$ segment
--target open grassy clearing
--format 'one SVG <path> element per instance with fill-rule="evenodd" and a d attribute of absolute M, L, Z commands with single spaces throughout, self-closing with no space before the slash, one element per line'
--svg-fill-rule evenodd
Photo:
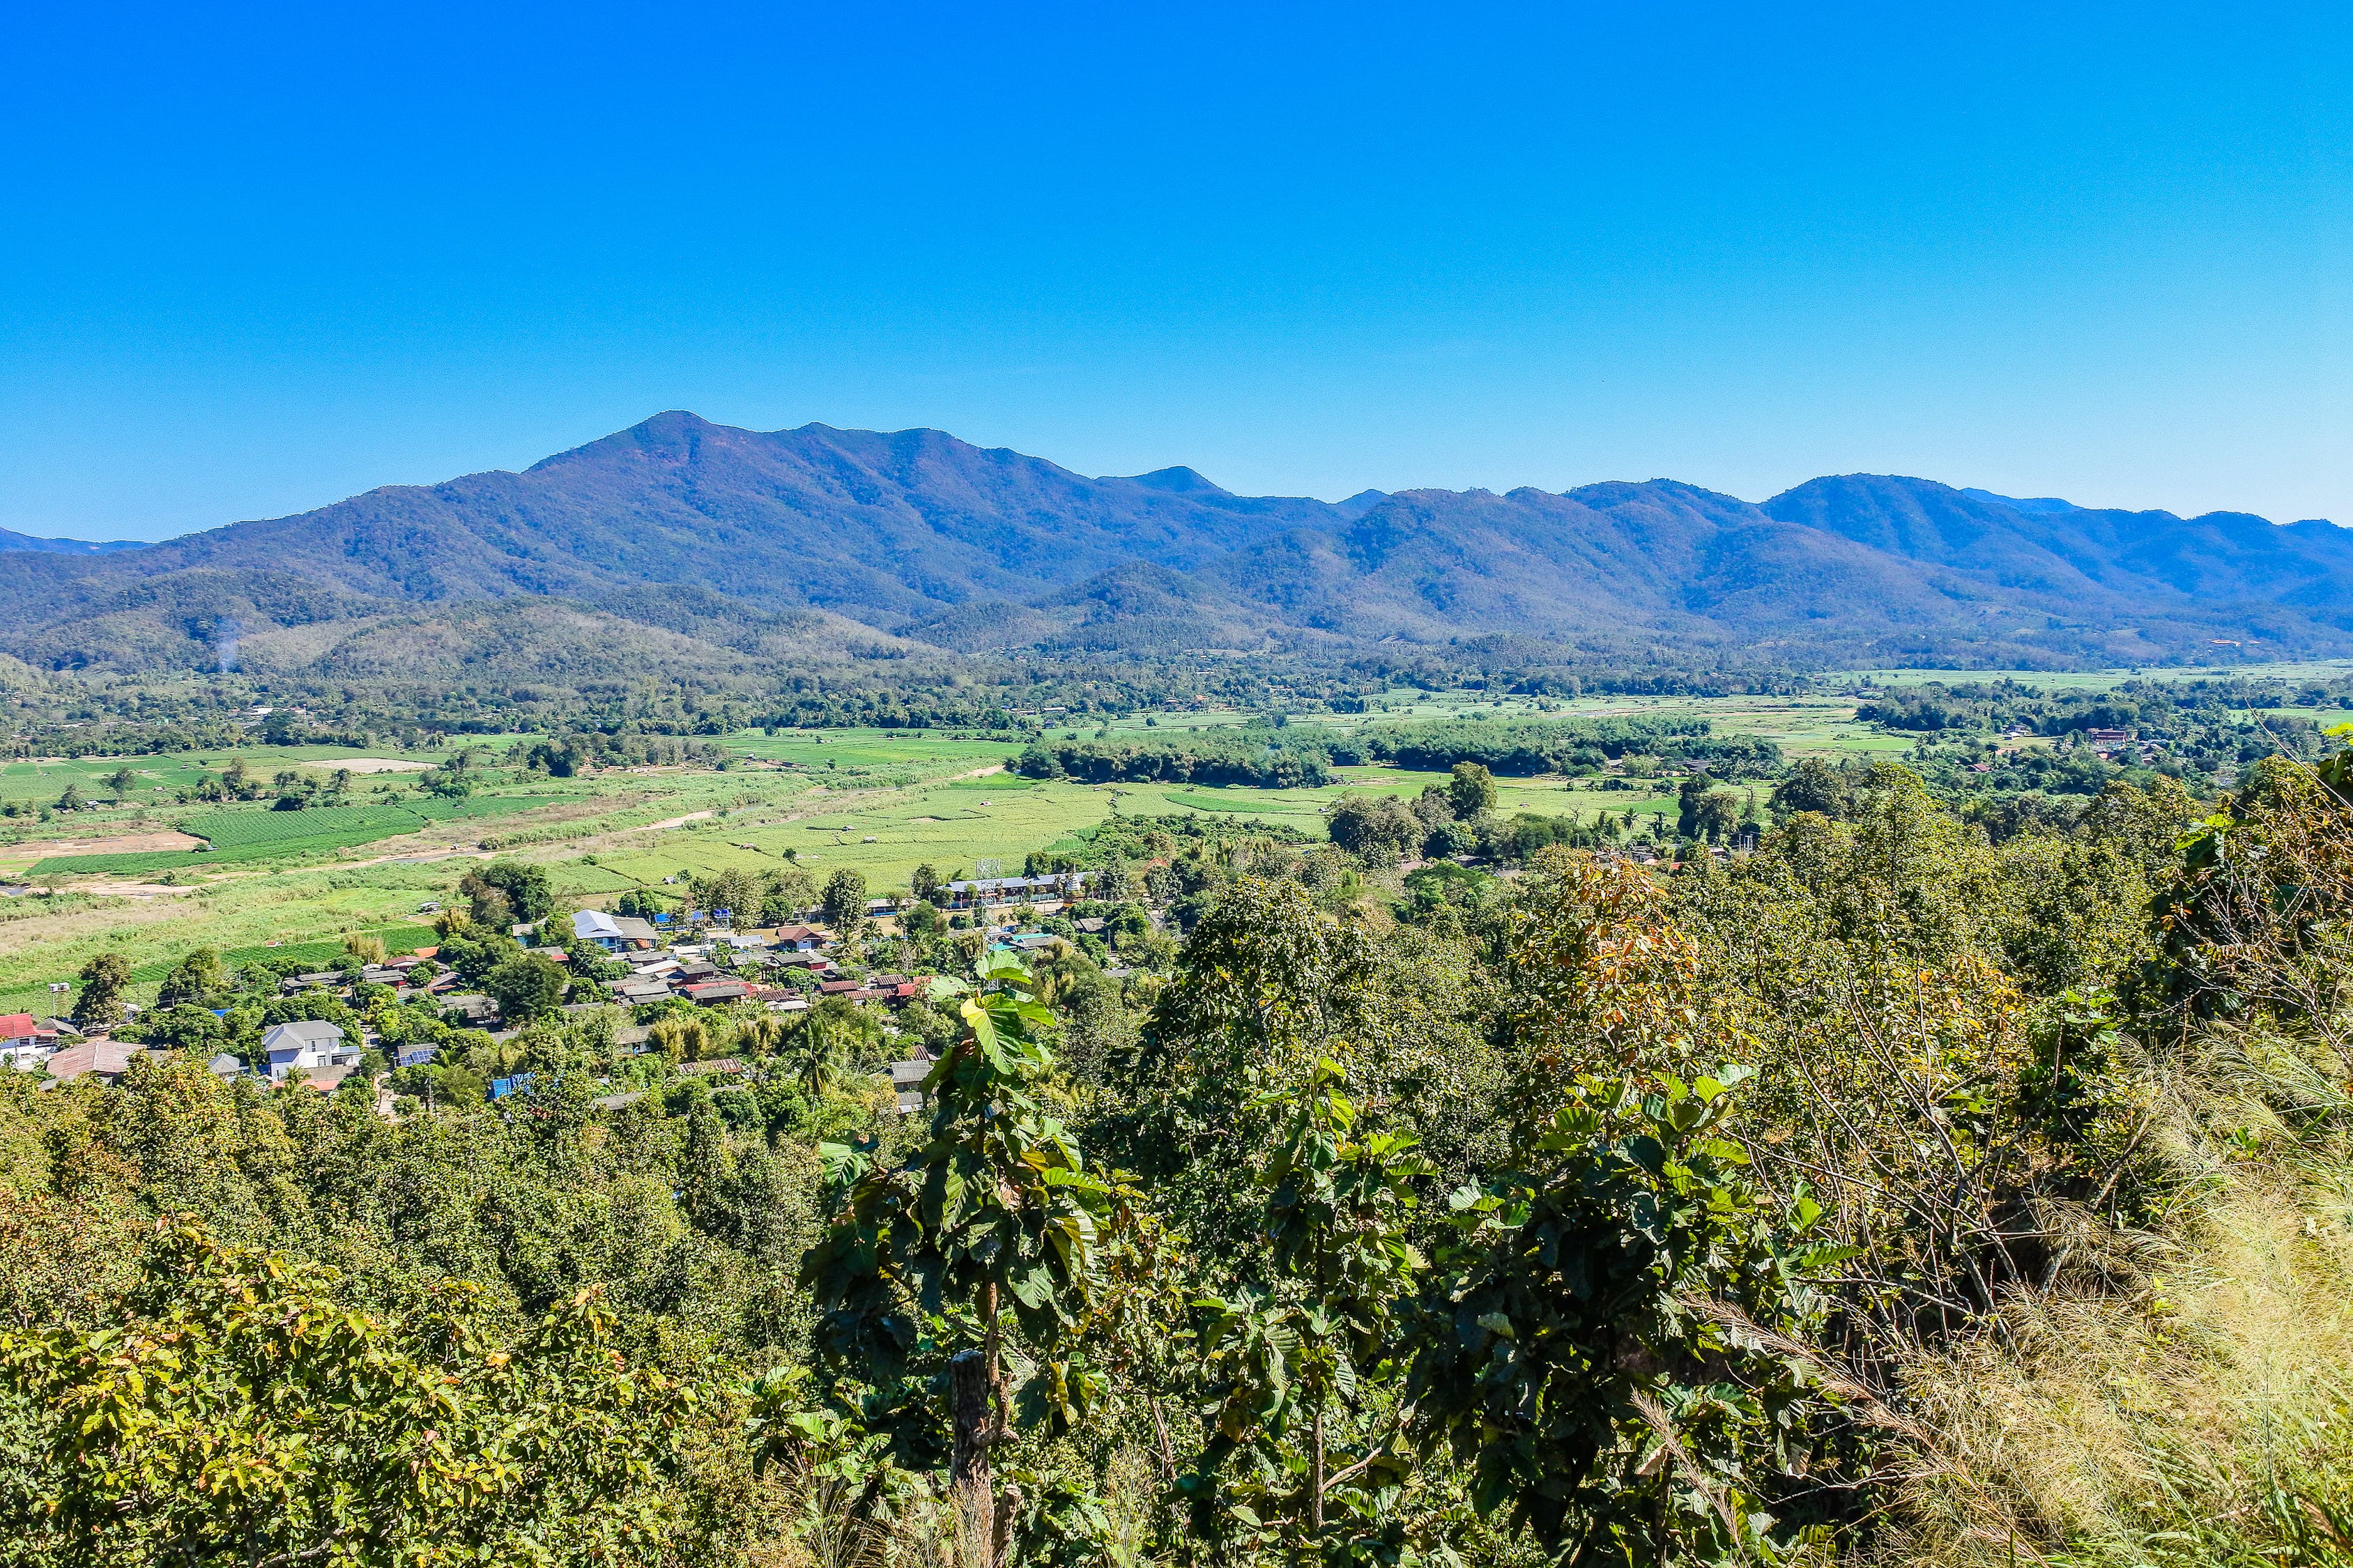
<path fill-rule="evenodd" d="M 2088 671 L 2063 671 L 2015 669 L 1889 668 L 1845 672 L 1843 679 L 1881 684 L 1989 683 L 2008 679 L 2050 691 L 2073 690 L 2105 691 L 2133 679 L 2173 683 L 2201 679 L 2239 679 L 2326 680 L 2353 675 L 2353 658 L 2189 668 L 2144 667 Z M 1842 678 L 1831 675 L 1823 679 L 1833 682 Z"/>
<path fill-rule="evenodd" d="M 353 763 L 390 762 L 414 765 L 392 770 L 354 768 L 362 783 L 401 782 L 420 769 L 444 762 L 455 752 L 468 746 L 502 753 L 517 736 L 478 736 L 441 751 L 406 751 L 390 742 L 368 748 L 312 745 L 253 745 L 173 754 L 67 759 L 20 759 L 0 765 L 0 802 L 51 804 L 72 784 L 90 798 L 111 798 L 106 778 L 125 766 L 137 776 L 128 797 L 134 803 L 156 806 L 155 798 L 218 776 L 236 762 L 242 762 L 248 774 L 266 779 L 286 769 L 322 778 Z"/>
<path fill-rule="evenodd" d="M 396 784 L 390 795 L 355 790 L 352 805 L 275 813 L 263 803 L 85 813 L 39 828 L 43 837 L 0 848 L 0 873 L 61 879 L 74 896 L 116 889 L 129 897 L 68 897 L 54 910 L 12 900 L 0 905 L 0 1010 L 47 1008 L 48 982 L 70 978 L 99 950 L 121 951 L 144 979 L 192 946 L 261 950 L 268 942 L 320 942 L 330 955 L 346 934 L 410 921 L 421 901 L 448 899 L 467 865 L 486 853 L 510 853 L 546 865 L 561 896 L 600 902 L 681 873 L 776 868 L 790 857 L 819 879 L 839 868 L 859 869 L 878 894 L 905 888 L 917 864 L 972 874 L 986 861 L 1016 872 L 1029 851 L 1077 845 L 1079 834 L 1111 816 L 1198 813 L 1320 834 L 1324 813 L 1352 790 L 1411 797 L 1445 775 L 1382 767 L 1345 767 L 1324 788 L 1284 790 L 1028 781 L 996 772 L 1017 749 L 1007 742 L 910 730 L 732 734 L 725 750 L 751 763 L 723 772 L 639 767 L 563 779 L 500 775 L 470 799 L 446 802 Z M 1499 780 L 1500 809 L 1548 816 L 1672 812 L 1673 795 L 1647 785 L 1604 791 L 1548 778 Z M 209 852 L 90 853 L 94 840 L 165 826 L 184 827 L 215 845 Z M 1852 705 L 1807 707 L 1754 699 L 1746 708 L 1721 707 L 1724 721 L 1838 725 Z M 329 766 L 363 754 L 350 748 L 252 748 L 166 766 L 244 758 L 250 773 L 304 762 Z M 1579 710 L 1673 711 L 1663 700 L 1574 705 Z M 1463 702 L 1415 700 L 1413 718 L 1466 711 Z M 194 888 L 186 892 L 121 880 L 168 874 Z M 102 778 L 113 767 L 95 759 L 69 764 L 77 776 Z M 1478 710 L 1526 718 L 1535 711 L 1525 702 Z M 1403 712 L 1361 716 L 1361 722 L 1403 722 Z M 759 761 L 794 761 L 789 771 L 761 766 Z M 64 785 L 36 772 L 41 789 Z"/>
<path fill-rule="evenodd" d="M 339 949 L 344 935 L 355 931 L 413 931 L 406 945 L 433 941 L 429 928 L 412 920 L 420 903 L 442 897 L 457 877 L 459 866 L 386 866 L 351 869 L 320 869 L 227 877 L 194 892 L 166 896 L 61 900 L 62 910 L 15 900 L 1 906 L 0 942 L 0 1011 L 51 1011 L 48 982 L 69 980 L 99 951 L 120 952 L 142 978 L 160 979 L 164 968 L 189 949 L 204 945 L 222 950 L 265 949 L 269 943 L 324 943 L 327 953 Z M 146 1001 L 153 993 L 134 988 L 133 1000 Z"/>

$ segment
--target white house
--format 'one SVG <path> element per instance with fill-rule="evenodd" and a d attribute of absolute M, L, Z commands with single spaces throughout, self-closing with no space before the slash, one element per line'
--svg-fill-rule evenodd
<path fill-rule="evenodd" d="M 573 929 L 575 941 L 595 942 L 610 952 L 643 950 L 651 946 L 658 937 L 655 926 L 641 918 L 616 916 L 600 910 L 582 910 L 573 915 Z"/>
<path fill-rule="evenodd" d="M 345 1047 L 343 1029 L 323 1021 L 302 1020 L 279 1025 L 264 1034 L 262 1044 L 269 1063 L 270 1078 L 280 1080 L 298 1068 L 312 1074 L 340 1061 L 347 1065 L 357 1062 L 358 1049 Z"/>
<path fill-rule="evenodd" d="M 0 1062 L 27 1071 L 37 1069 L 56 1053 L 58 1044 L 55 1030 L 41 1030 L 31 1014 L 0 1015 Z"/>

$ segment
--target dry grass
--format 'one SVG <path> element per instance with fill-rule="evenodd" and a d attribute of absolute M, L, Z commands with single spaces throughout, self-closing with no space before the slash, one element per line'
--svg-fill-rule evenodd
<path fill-rule="evenodd" d="M 2043 1295 L 2010 1303 L 2004 1335 L 1990 1334 L 1912 1368 L 1907 1392 L 1933 1441 L 1916 1448 L 1891 1511 L 1897 1527 L 1883 1561 L 1964 1565 L 2042 1562 L 2109 1564 L 2353 1563 L 2353 1169 L 2337 1148 L 2211 1162 L 2195 1179 L 2186 1208 L 2155 1242 L 2153 1263 L 2120 1292 Z"/>

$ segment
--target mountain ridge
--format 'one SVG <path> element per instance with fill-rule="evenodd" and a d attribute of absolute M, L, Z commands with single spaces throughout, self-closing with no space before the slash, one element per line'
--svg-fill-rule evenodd
<path fill-rule="evenodd" d="M 1513 635 L 1557 645 L 1564 661 L 1683 653 L 1804 663 L 1946 655 L 1976 662 L 2181 658 L 2226 643 L 2297 653 L 2353 647 L 2353 531 L 2219 512 L 2190 519 L 2007 499 L 1898 475 L 1824 476 L 1756 504 L 1672 479 L 1601 482 L 1568 489 L 1364 491 L 1344 502 L 1236 495 L 1187 466 L 1094 479 L 1006 447 L 981 448 L 939 430 L 738 429 L 674 409 L 529 466 L 374 490 L 293 517 L 249 521 L 133 549 L 0 552 L 0 594 L 37 664 L 200 668 L 228 624 L 265 630 L 455 614 L 463 603 L 518 599 L 560 603 L 744 658 L 816 657 L 819 645 L 865 635 L 946 658 L 986 650 L 1261 651 Z M 316 631 L 287 645 L 335 642 Z"/>

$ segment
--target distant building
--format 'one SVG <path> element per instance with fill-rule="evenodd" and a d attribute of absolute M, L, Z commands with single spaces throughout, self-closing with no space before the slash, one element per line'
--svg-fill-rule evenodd
<path fill-rule="evenodd" d="M 357 1062 L 357 1048 L 345 1049 L 343 1030 L 332 1024 L 315 1020 L 300 1020 L 276 1026 L 265 1034 L 261 1042 L 269 1064 L 269 1075 L 273 1080 L 282 1079 L 297 1069 L 314 1076 L 348 1056 L 347 1065 Z"/>
<path fill-rule="evenodd" d="M 935 1064 L 929 1058 L 919 1058 L 890 1063 L 890 1071 L 896 1098 L 896 1108 L 901 1115 L 921 1112 L 925 1103 L 925 1097 L 921 1086 Z"/>
<path fill-rule="evenodd" d="M 43 1030 L 30 1013 L 0 1015 L 0 1059 L 21 1070 L 32 1070 L 46 1063 L 58 1048 L 58 1037 L 54 1030 Z"/>
<path fill-rule="evenodd" d="M 651 948 L 659 938 L 652 923 L 639 918 L 617 916 L 597 910 L 579 910 L 573 915 L 573 931 L 575 941 L 593 942 L 608 952 L 640 951 Z"/>
<path fill-rule="evenodd" d="M 92 1076 L 110 1085 L 121 1076 L 132 1060 L 146 1053 L 141 1046 L 107 1039 L 97 1039 L 70 1046 L 57 1051 L 45 1064 L 51 1077 L 61 1082 L 70 1082 L 86 1076 Z"/>
<path fill-rule="evenodd" d="M 1096 874 L 1092 872 L 1076 871 L 1033 878 L 1002 878 L 959 881 L 947 884 L 943 891 L 944 907 L 961 910 L 1076 896 Z"/>

